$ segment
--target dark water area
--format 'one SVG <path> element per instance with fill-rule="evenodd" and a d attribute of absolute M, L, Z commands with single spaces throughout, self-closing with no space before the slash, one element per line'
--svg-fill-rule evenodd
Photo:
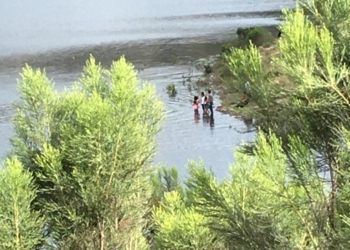
<path fill-rule="evenodd" d="M 140 78 L 154 83 L 167 108 L 167 119 L 158 139 L 158 150 L 154 163 L 164 163 L 170 166 L 179 166 L 181 176 L 185 175 L 185 169 L 188 159 L 202 159 L 220 178 L 227 174 L 229 162 L 233 162 L 233 149 L 243 141 L 250 141 L 254 139 L 254 133 L 245 133 L 247 129 L 243 121 L 216 112 L 214 116 L 214 124 L 204 119 L 195 122 L 190 101 L 197 92 L 190 91 L 183 83 L 183 76 L 191 73 L 193 81 L 202 74 L 194 68 L 194 60 L 219 53 L 221 45 L 233 37 L 237 28 L 258 25 L 275 25 L 279 23 L 278 18 L 281 7 L 294 7 L 291 0 L 257 0 L 253 1 L 233 0 L 178 0 L 174 1 L 154 0 L 106 0 L 96 1 L 34 0 L 28 1 L 13 0 L 2 2 L 0 10 L 0 98 L 0 158 L 10 149 L 8 140 L 13 132 L 10 121 L 12 116 L 11 103 L 18 100 L 16 80 L 25 62 L 34 67 L 45 68 L 48 76 L 54 80 L 58 89 L 70 86 L 79 76 L 87 58 L 92 54 L 104 65 L 108 67 L 112 61 L 123 55 L 136 66 L 139 72 Z M 168 96 L 164 88 L 172 82 L 177 86 L 178 94 L 175 99 Z M 215 106 L 221 104 L 215 95 Z"/>

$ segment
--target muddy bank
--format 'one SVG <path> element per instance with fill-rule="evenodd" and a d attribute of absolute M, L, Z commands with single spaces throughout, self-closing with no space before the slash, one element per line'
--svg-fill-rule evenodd
<path fill-rule="evenodd" d="M 34 67 L 50 69 L 53 68 L 68 72 L 81 71 L 86 61 L 92 53 L 103 66 L 109 66 L 112 61 L 124 55 L 128 61 L 132 62 L 139 69 L 149 68 L 157 66 L 165 66 L 179 64 L 187 64 L 192 58 L 196 59 L 211 54 L 216 53 L 220 48 L 223 42 L 217 41 L 208 41 L 204 39 L 201 43 L 200 38 L 194 42 L 177 39 L 163 39 L 165 40 L 149 41 L 144 43 L 112 44 L 105 44 L 94 46 L 90 46 L 65 49 L 43 53 L 23 55 L 0 58 L 0 63 L 1 67 L 6 67 L 15 70 L 20 70 L 26 63 Z"/>

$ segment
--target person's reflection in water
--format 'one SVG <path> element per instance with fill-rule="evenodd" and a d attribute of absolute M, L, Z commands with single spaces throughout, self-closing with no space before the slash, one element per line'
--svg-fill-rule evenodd
<path fill-rule="evenodd" d="M 209 120 L 210 124 L 210 127 L 213 129 L 215 126 L 213 113 L 212 115 L 211 113 L 210 118 L 210 122 Z"/>
<path fill-rule="evenodd" d="M 195 95 L 193 103 L 194 113 L 194 117 L 195 123 L 198 123 L 200 118 L 199 112 L 199 108 L 198 97 L 196 96 Z"/>
<path fill-rule="evenodd" d="M 253 119 L 251 118 L 243 118 L 243 122 L 244 122 L 247 128 L 247 132 L 251 131 L 253 128 Z"/>
<path fill-rule="evenodd" d="M 204 125 L 209 124 L 210 120 L 210 119 L 209 115 L 204 113 L 203 116 L 203 123 Z"/>
<path fill-rule="evenodd" d="M 194 119 L 195 123 L 199 123 L 200 117 L 199 111 L 198 110 L 194 112 Z"/>

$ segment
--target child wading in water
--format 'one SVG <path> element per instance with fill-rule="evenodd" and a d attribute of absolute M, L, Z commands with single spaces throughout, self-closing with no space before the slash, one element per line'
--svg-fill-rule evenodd
<path fill-rule="evenodd" d="M 193 104 L 194 112 L 197 113 L 199 112 L 199 106 L 196 100 L 195 102 L 194 100 Z"/>
<path fill-rule="evenodd" d="M 194 115 L 195 122 L 199 122 L 198 121 L 200 117 L 199 116 L 199 100 L 197 96 L 195 96 L 194 99 L 193 103 Z"/>
<path fill-rule="evenodd" d="M 195 113 L 199 113 L 199 106 L 198 97 L 196 96 L 194 96 L 193 106 L 194 110 Z"/>

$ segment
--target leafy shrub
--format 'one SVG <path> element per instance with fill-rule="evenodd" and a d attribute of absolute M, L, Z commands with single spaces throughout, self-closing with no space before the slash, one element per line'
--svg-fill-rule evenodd
<path fill-rule="evenodd" d="M 246 40 L 248 44 L 250 40 L 254 46 L 268 46 L 272 44 L 276 39 L 273 35 L 268 29 L 261 27 L 258 27 L 250 29 L 246 35 Z"/>
<path fill-rule="evenodd" d="M 178 175 L 178 171 L 176 167 L 169 168 L 164 166 L 158 169 L 157 169 L 156 173 L 152 176 L 153 195 L 153 201 L 155 205 L 156 205 L 164 199 L 164 194 L 168 192 L 175 191 L 177 191 L 183 198 L 184 196 L 184 192 L 183 188 L 180 183 L 180 181 Z"/>
<path fill-rule="evenodd" d="M 62 249 L 147 249 L 148 245 L 144 236 L 144 229 L 147 223 L 145 217 L 150 211 L 148 203 L 151 198 L 152 190 L 150 181 L 151 171 L 146 165 L 155 152 L 155 136 L 159 131 L 164 112 L 162 103 L 157 96 L 154 86 L 146 84 L 140 85 L 132 65 L 123 58 L 113 63 L 110 70 L 106 70 L 91 57 L 87 63 L 82 76 L 74 85 L 71 90 L 66 90 L 62 93 L 58 93 L 54 90 L 53 85 L 43 72 L 26 67 L 19 82 L 19 92 L 21 100 L 18 104 L 14 123 L 15 135 L 13 139 L 14 153 L 28 170 L 32 173 L 40 192 L 35 202 L 36 206 L 44 211 L 51 223 L 54 235 Z"/>
<path fill-rule="evenodd" d="M 169 96 L 171 97 L 175 97 L 177 94 L 177 90 L 175 84 L 170 84 L 168 85 L 167 85 L 166 89 Z"/>
<path fill-rule="evenodd" d="M 236 33 L 237 37 L 231 41 L 221 46 L 221 52 L 222 54 L 226 54 L 230 52 L 232 48 L 245 48 L 249 47 L 251 43 L 256 46 L 269 46 L 275 42 L 276 38 L 269 29 L 262 27 L 251 27 L 247 28 L 238 28 Z"/>
<path fill-rule="evenodd" d="M 36 196 L 37 191 L 34 185 L 32 175 L 23 168 L 22 164 L 16 159 L 8 159 L 5 163 L 5 168 L 0 170 L 0 249 L 19 250 L 32 250 L 43 243 L 44 217 L 38 212 L 32 211 L 31 205 Z"/>
<path fill-rule="evenodd" d="M 315 228 L 327 220 L 324 204 L 323 193 L 324 186 L 322 180 L 309 173 L 307 168 L 313 163 L 300 161 L 298 166 L 300 171 L 311 185 L 309 190 L 305 190 L 298 182 L 291 181 L 289 176 L 288 159 L 281 149 L 281 142 L 273 135 L 268 138 L 261 133 L 258 137 L 254 156 L 248 156 L 239 152 L 235 153 L 236 164 L 230 167 L 230 178 L 220 182 L 200 164 L 191 164 L 190 175 L 187 185 L 192 194 L 195 211 L 204 216 L 206 225 L 213 231 L 226 243 L 227 249 L 249 250 L 256 249 L 322 249 L 317 247 L 323 244 L 324 237 L 322 231 Z M 311 157 L 311 152 L 301 145 L 299 140 L 293 140 L 290 146 L 291 154 L 305 160 Z"/>
<path fill-rule="evenodd" d="M 153 215 L 156 225 L 157 230 L 155 240 L 155 247 L 160 250 L 165 249 L 190 250 L 208 250 L 215 249 L 216 244 L 216 240 L 215 234 L 210 231 L 210 229 L 204 226 L 205 217 L 199 213 L 195 212 L 194 208 L 187 208 L 181 195 L 175 190 L 164 195 L 164 201 L 160 207 L 155 209 Z"/>

